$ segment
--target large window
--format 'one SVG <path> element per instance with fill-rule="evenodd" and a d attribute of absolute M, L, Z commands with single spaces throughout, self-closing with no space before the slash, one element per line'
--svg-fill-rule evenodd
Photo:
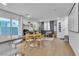
<path fill-rule="evenodd" d="M 18 20 L 14 20 L 13 18 L 12 23 L 12 28 L 11 26 L 12 30 L 12 35 L 18 35 L 19 29 L 19 21 Z"/>
<path fill-rule="evenodd" d="M 1 18 L 0 16 L 0 35 L 18 35 L 19 27 L 19 21 L 17 20 L 11 19 L 13 20 L 11 20 L 7 18 Z"/>
<path fill-rule="evenodd" d="M 44 22 L 44 30 L 50 30 L 50 22 Z"/>
<path fill-rule="evenodd" d="M 10 19 L 5 18 L 1 18 L 0 16 L 0 35 L 10 35 L 11 34 L 10 29 Z"/>

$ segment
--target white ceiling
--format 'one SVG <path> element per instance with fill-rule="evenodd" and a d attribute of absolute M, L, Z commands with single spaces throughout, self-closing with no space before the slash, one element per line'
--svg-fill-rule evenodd
<path fill-rule="evenodd" d="M 31 17 L 34 19 L 32 20 L 46 20 L 50 19 L 48 20 L 55 18 L 56 17 L 60 17 L 67 16 L 69 13 L 73 5 L 73 3 L 8 3 L 7 6 L 5 6 L 1 4 L 0 3 L 0 8 L 13 12 L 18 14 L 26 16 L 24 15 L 28 14 L 32 16 Z"/>

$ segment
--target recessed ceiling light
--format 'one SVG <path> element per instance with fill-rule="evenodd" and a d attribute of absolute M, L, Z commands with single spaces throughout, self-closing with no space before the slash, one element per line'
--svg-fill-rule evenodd
<path fill-rule="evenodd" d="M 56 11 L 56 9 L 53 9 L 53 11 Z"/>

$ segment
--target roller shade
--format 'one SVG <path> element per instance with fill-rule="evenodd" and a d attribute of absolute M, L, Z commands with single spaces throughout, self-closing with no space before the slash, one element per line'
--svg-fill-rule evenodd
<path fill-rule="evenodd" d="M 6 27 L 5 28 L 3 26 L 0 30 L 2 32 L 1 29 L 4 29 L 2 35 L 0 35 L 0 42 L 10 40 L 12 39 L 18 38 L 19 36 L 22 36 L 22 19 L 21 16 L 14 13 L 11 13 L 11 12 L 5 10 L 0 9 L 0 18 L 3 18 L 7 20 L 8 19 L 8 20 L 11 20 L 9 21 L 10 22 L 10 25 L 9 28 L 8 27 Z M 18 29 L 17 26 L 12 26 L 13 25 L 13 23 L 16 25 L 15 23 L 17 23 L 18 22 Z M 15 32 L 18 31 L 18 34 Z M 11 35 L 7 35 L 7 33 Z M 8 30 L 10 28 L 10 30 Z M 11 33 L 9 33 L 10 31 Z M 6 33 L 6 35 L 4 35 Z M 6 22 L 6 21 L 3 21 Z M 2 20 L 4 20 L 2 19 Z M 7 33 L 6 32 L 7 31 Z M 5 32 L 5 33 L 4 32 Z"/>
<path fill-rule="evenodd" d="M 2 17 L 12 19 L 20 19 L 20 16 L 10 12 L 5 10 L 0 9 L 0 17 Z"/>

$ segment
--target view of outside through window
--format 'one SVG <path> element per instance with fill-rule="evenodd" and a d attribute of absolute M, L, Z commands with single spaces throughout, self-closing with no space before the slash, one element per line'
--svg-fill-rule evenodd
<path fill-rule="evenodd" d="M 17 20 L 12 19 L 12 21 L 9 20 L 11 19 L 5 18 L 1 18 L 0 16 L 0 35 L 18 35 L 19 23 L 19 21 Z"/>

